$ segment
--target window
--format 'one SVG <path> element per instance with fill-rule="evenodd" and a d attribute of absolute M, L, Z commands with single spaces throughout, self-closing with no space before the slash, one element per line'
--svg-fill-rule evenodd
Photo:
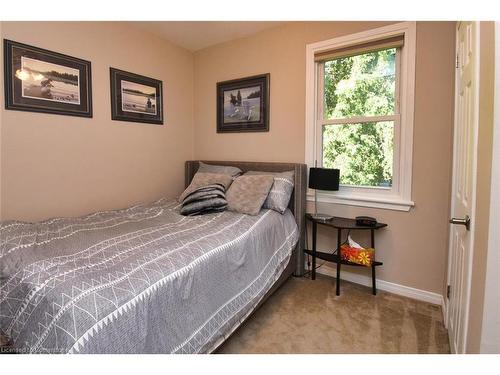
<path fill-rule="evenodd" d="M 319 65 L 321 81 L 319 85 L 322 89 L 318 117 L 322 130 L 322 166 L 329 168 L 339 168 L 342 172 L 340 181 L 342 185 L 391 187 L 393 178 L 394 150 L 393 146 L 395 122 L 399 122 L 399 111 L 396 100 L 398 68 L 396 62 L 400 52 L 400 48 L 392 48 L 346 57 L 341 57 L 331 60 L 322 61 Z"/>
<path fill-rule="evenodd" d="M 358 34 L 309 45 L 307 51 L 307 68 L 308 72 L 306 109 L 307 115 L 306 159 L 308 164 L 341 169 L 340 192 L 321 192 L 319 196 L 322 201 L 403 210 L 408 210 L 414 204 L 411 200 L 411 165 L 413 122 L 413 105 L 415 42 L 415 23 L 406 22 Z"/>

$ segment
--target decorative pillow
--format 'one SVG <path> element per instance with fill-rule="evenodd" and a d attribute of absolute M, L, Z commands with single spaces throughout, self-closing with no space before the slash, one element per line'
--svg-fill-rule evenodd
<path fill-rule="evenodd" d="M 274 177 L 274 182 L 264 203 L 263 208 L 272 209 L 283 214 L 288 206 L 294 187 L 294 171 L 280 172 L 249 171 L 244 175 L 270 175 Z"/>
<path fill-rule="evenodd" d="M 196 201 L 213 198 L 219 197 L 225 199 L 225 189 L 222 185 L 218 184 L 212 184 L 210 185 L 204 186 L 197 189 L 191 193 L 186 196 L 182 203 L 185 205 L 194 201 Z"/>
<path fill-rule="evenodd" d="M 199 163 L 199 167 L 198 172 L 207 173 L 211 173 L 229 175 L 233 177 L 236 177 L 242 174 L 242 172 L 239 168 L 231 166 L 224 166 L 218 165 L 206 164 L 200 161 Z"/>
<path fill-rule="evenodd" d="M 251 215 L 257 215 L 266 199 L 274 180 L 272 176 L 264 175 L 243 175 L 235 179 L 226 194 L 229 210 Z"/>
<path fill-rule="evenodd" d="M 206 173 L 201 172 L 197 172 L 194 176 L 190 184 L 183 193 L 179 196 L 179 201 L 183 202 L 188 195 L 196 190 L 201 187 L 213 184 L 219 184 L 223 186 L 225 190 L 231 185 L 232 181 L 232 177 L 226 174 Z"/>
<path fill-rule="evenodd" d="M 182 206 L 180 212 L 183 215 L 188 216 L 201 215 L 209 213 L 220 212 L 225 211 L 227 207 L 227 203 L 226 198 L 214 197 L 205 199 L 193 201 Z"/>
<path fill-rule="evenodd" d="M 227 200 L 220 198 L 214 198 L 206 200 L 193 202 L 183 206 L 181 209 L 180 213 L 185 216 L 190 216 L 201 215 L 219 212 L 225 211 L 227 207 Z"/>
<path fill-rule="evenodd" d="M 359 248 L 351 247 L 347 244 L 343 244 L 340 248 L 341 254 L 341 259 L 345 261 L 362 265 L 369 267 L 371 266 L 374 259 L 374 255 L 375 251 L 373 248 Z"/>
<path fill-rule="evenodd" d="M 186 196 L 182 203 L 180 211 L 181 214 L 190 216 L 223 211 L 227 208 L 227 202 L 225 196 L 225 187 L 220 184 L 213 184 L 198 188 Z"/>

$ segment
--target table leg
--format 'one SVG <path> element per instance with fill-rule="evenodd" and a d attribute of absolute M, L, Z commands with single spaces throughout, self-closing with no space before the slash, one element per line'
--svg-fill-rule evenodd
<path fill-rule="evenodd" d="M 376 290 L 376 280 L 375 265 L 372 264 L 372 294 L 375 295 L 376 295 L 377 291 Z M 374 233 L 374 229 L 371 229 L 371 245 L 372 249 L 375 249 L 375 242 Z M 372 260 L 375 261 L 375 259 Z"/>
<path fill-rule="evenodd" d="M 341 248 L 340 250 L 341 244 L 341 229 L 339 228 L 337 229 L 338 233 L 337 250 L 338 261 L 337 264 L 337 269 L 336 288 L 336 295 L 339 296 L 340 294 L 340 280 L 341 260 Z"/>
<path fill-rule="evenodd" d="M 312 280 L 315 280 L 316 276 L 316 249 L 317 229 L 317 224 L 314 220 L 312 223 L 312 265 L 311 276 Z"/>
<path fill-rule="evenodd" d="M 376 282 L 375 265 L 372 264 L 372 294 L 375 295 L 377 294 L 376 286 Z"/>

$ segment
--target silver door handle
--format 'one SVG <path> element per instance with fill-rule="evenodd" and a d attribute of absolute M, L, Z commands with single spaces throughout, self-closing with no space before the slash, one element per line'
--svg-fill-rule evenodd
<path fill-rule="evenodd" d="M 464 225 L 469 232 L 470 228 L 470 218 L 467 214 L 464 219 L 454 218 L 453 218 L 448 221 L 452 224 Z"/>

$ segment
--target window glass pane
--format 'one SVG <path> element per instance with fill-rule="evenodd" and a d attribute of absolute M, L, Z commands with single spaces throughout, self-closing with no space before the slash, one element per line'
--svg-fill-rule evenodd
<path fill-rule="evenodd" d="M 395 114 L 395 69 L 396 48 L 390 49 L 327 61 L 324 65 L 324 115 L 326 119 L 333 119 L 357 116 L 370 116 Z"/>
<path fill-rule="evenodd" d="M 340 183 L 346 185 L 392 187 L 393 165 L 393 153 L 394 121 L 376 122 L 358 124 L 330 125 L 323 126 L 323 166 L 329 168 L 340 168 Z"/>

